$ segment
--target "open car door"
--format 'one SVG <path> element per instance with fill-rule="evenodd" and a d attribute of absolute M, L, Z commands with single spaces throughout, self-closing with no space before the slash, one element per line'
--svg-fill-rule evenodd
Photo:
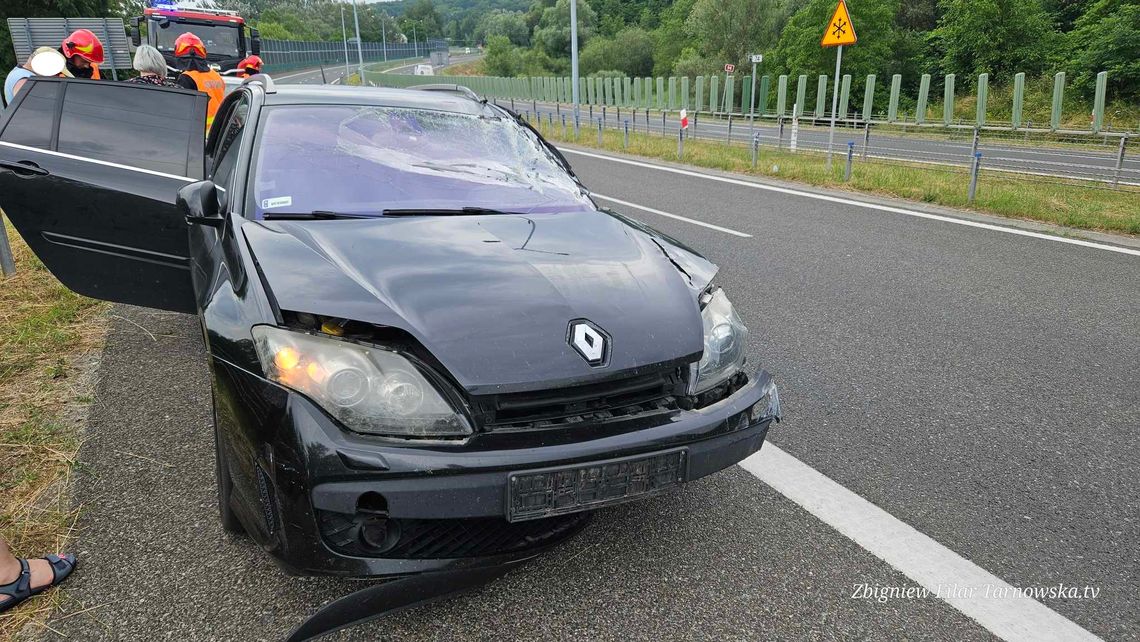
<path fill-rule="evenodd" d="M 202 93 L 134 84 L 32 77 L 0 118 L 0 207 L 41 261 L 67 288 L 94 298 L 180 312 L 197 311 L 190 272 L 187 224 L 175 204 L 178 189 L 203 177 L 204 122 L 208 98 Z"/>

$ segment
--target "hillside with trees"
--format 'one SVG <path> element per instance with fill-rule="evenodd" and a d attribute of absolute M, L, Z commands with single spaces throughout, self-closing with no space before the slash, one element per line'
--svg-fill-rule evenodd
<path fill-rule="evenodd" d="M 848 5 L 860 42 L 844 52 L 844 71 L 854 76 L 902 74 L 905 94 L 915 95 L 921 74 L 956 74 L 963 89 L 981 72 L 988 72 L 995 86 L 1007 85 L 1013 73 L 1024 72 L 1032 79 L 1065 70 L 1071 86 L 1086 96 L 1092 93 L 1097 71 L 1110 72 L 1109 100 L 1140 102 L 1140 0 L 849 0 Z M 748 53 L 766 54 L 762 74 L 831 74 L 834 54 L 818 46 L 822 31 L 836 0 L 578 0 L 580 68 L 583 75 L 692 76 L 718 73 L 725 63 L 734 63 L 744 73 Z M 444 38 L 456 45 L 486 45 L 483 72 L 493 75 L 567 75 L 570 67 L 569 0 L 400 0 L 392 2 L 357 3 L 362 39 L 370 41 Z M 347 3 L 331 0 L 215 0 L 217 7 L 239 10 L 267 38 L 290 40 L 340 40 L 342 9 L 351 9 Z M 142 1 L 74 0 L 49 4 L 32 0 L 6 0 L 8 16 L 67 16 L 141 15 Z M 6 32 L 0 31 L 4 66 L 15 64 Z"/>
<path fill-rule="evenodd" d="M 1110 72 L 1109 99 L 1140 100 L 1140 0 L 849 0 L 848 5 L 860 42 L 844 52 L 844 71 L 858 77 L 872 72 L 881 77 L 902 73 L 907 93 L 915 93 L 921 74 L 956 74 L 964 88 L 980 72 L 988 72 L 994 84 L 1005 84 L 1019 71 L 1033 78 L 1064 70 L 1077 90 L 1090 94 L 1098 71 Z M 834 8 L 835 0 L 675 0 L 579 0 L 580 70 L 583 75 L 690 76 L 718 73 L 725 63 L 734 63 L 744 72 L 748 53 L 765 53 L 763 73 L 830 74 L 834 65 L 834 52 L 818 46 L 822 30 Z M 568 20 L 569 0 L 537 0 L 524 10 L 498 9 L 485 14 L 467 36 L 486 45 L 485 72 L 492 75 L 566 75 L 569 69 Z"/>

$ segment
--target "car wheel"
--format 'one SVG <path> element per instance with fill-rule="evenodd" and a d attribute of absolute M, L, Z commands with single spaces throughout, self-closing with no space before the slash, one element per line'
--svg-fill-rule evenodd
<path fill-rule="evenodd" d="M 216 473 L 220 519 L 224 531 L 236 535 L 245 534 L 245 530 L 230 506 L 230 499 L 232 492 L 232 479 L 230 475 L 228 461 L 224 454 L 217 425 L 216 402 L 213 406 Z"/>

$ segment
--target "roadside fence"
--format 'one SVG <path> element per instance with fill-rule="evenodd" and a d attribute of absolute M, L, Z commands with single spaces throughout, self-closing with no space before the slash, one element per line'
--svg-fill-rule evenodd
<path fill-rule="evenodd" d="M 881 87 L 874 73 L 866 77 L 860 89 L 849 74 L 841 77 L 837 117 L 842 123 L 902 126 L 931 129 L 971 128 L 1037 133 L 1140 132 L 1140 123 L 1113 123 L 1105 105 L 1109 80 L 1107 71 L 1096 75 L 1095 94 L 1087 112 L 1090 116 L 1087 129 L 1063 127 L 1063 108 L 1066 92 L 1066 74 L 1062 72 L 1054 76 L 1049 120 L 1035 123 L 1025 117 L 1025 74 L 1016 74 L 1008 120 L 996 120 L 993 112 L 1005 113 L 1005 106 L 991 106 L 989 98 L 989 74 L 979 74 L 974 84 L 976 103 L 970 116 L 958 113 L 955 75 L 944 76 L 940 103 L 932 100 L 932 81 L 929 74 L 923 75 L 914 107 L 908 107 L 902 93 L 902 75 L 893 75 L 888 87 Z M 579 78 L 579 103 L 584 106 L 674 111 L 686 108 L 687 112 L 741 118 L 752 114 L 758 121 L 797 117 L 820 121 L 830 119 L 827 75 L 820 75 L 809 84 L 808 76 L 760 76 L 754 93 L 751 77 L 717 76 L 636 78 L 595 76 Z M 464 84 L 480 95 L 502 99 L 568 103 L 572 101 L 572 83 L 570 77 L 543 77 L 441 76 L 434 81 Z M 413 79 L 368 75 L 374 84 L 402 88 L 418 82 Z M 875 107 L 887 103 L 886 111 Z"/>
<path fill-rule="evenodd" d="M 828 149 L 828 127 L 811 119 L 783 118 L 774 123 L 728 115 L 689 114 L 689 129 L 681 129 L 679 112 L 585 106 L 578 115 L 582 130 L 595 129 L 600 143 L 604 129 L 617 131 L 624 149 L 629 147 L 631 134 L 676 139 L 678 160 L 684 160 L 688 141 L 705 140 L 749 148 L 752 167 L 763 161 L 767 150 L 803 155 L 805 159 L 818 158 L 821 162 L 830 151 L 843 165 L 843 181 L 850 181 L 863 162 L 936 172 L 961 185 L 969 203 L 974 203 L 982 173 L 1025 181 L 1029 190 L 1035 184 L 1055 184 L 1063 179 L 1069 185 L 1098 190 L 1136 189 L 1140 203 L 1140 155 L 1131 150 L 1138 137 L 1127 133 L 1114 134 L 1114 144 L 1102 145 L 1102 136 L 1093 134 L 1053 136 L 1046 145 L 1025 143 L 1023 137 L 980 129 L 958 130 L 937 137 L 926 130 L 907 130 L 865 123 L 861 126 L 837 127 L 834 148 Z M 556 132 L 556 123 L 563 123 L 563 140 L 581 140 L 582 132 L 574 126 L 573 108 L 562 103 L 492 99 L 495 103 L 519 113 L 525 119 L 548 132 Z"/>
<path fill-rule="evenodd" d="M 932 167 L 961 168 L 968 173 L 978 152 L 983 154 L 986 171 L 1049 179 L 1069 179 L 1101 187 L 1140 186 L 1140 155 L 1135 152 L 1140 136 L 1126 132 L 1036 132 L 1031 134 L 974 127 L 955 127 L 940 129 L 905 127 L 893 124 L 837 122 L 834 154 L 844 154 L 846 142 L 851 141 L 852 161 L 871 159 Z M 825 119 L 782 117 L 769 120 L 735 114 L 688 113 L 690 127 L 684 137 L 716 140 L 745 145 L 754 140 L 759 149 L 766 146 L 793 151 L 828 153 L 828 123 Z M 680 128 L 680 111 L 586 105 L 579 108 L 579 124 L 600 122 L 602 127 L 676 137 Z M 495 103 L 532 118 L 569 118 L 569 126 L 575 127 L 573 107 L 567 104 L 492 98 Z"/>
<path fill-rule="evenodd" d="M 263 39 L 260 54 L 269 72 L 278 73 L 301 68 L 340 65 L 346 65 L 344 41 L 295 41 Z M 356 42 L 350 41 L 347 45 L 347 64 L 352 67 L 358 63 L 360 53 L 365 63 L 370 63 L 427 57 L 434 51 L 448 52 L 448 42 L 433 39 L 424 42 L 402 43 L 362 42 L 358 53 Z"/>

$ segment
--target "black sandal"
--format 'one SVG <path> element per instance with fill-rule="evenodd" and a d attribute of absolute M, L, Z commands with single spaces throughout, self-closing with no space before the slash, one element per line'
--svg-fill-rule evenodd
<path fill-rule="evenodd" d="M 0 613 L 16 606 L 29 598 L 57 585 L 70 575 L 75 568 L 77 563 L 75 556 L 69 554 L 61 555 L 51 554 L 41 558 L 48 562 L 54 575 L 52 581 L 41 587 L 35 589 L 31 588 L 31 571 L 26 559 L 18 559 L 21 571 L 17 579 L 8 584 L 0 585 L 0 596 L 8 596 L 7 600 L 0 602 Z"/>

